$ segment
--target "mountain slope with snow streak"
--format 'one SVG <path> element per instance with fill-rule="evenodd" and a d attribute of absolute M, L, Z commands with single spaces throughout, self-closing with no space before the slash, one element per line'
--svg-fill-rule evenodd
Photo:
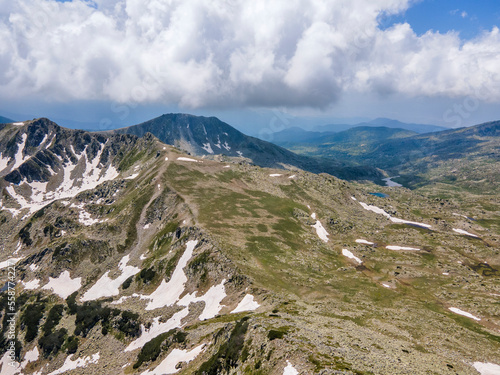
<path fill-rule="evenodd" d="M 125 172 L 123 162 L 124 156 L 133 152 L 134 148 L 145 148 L 153 139 L 142 139 L 129 135 L 112 136 L 63 128 L 47 119 L 38 119 L 25 123 L 21 126 L 4 125 L 0 132 L 0 176 L 7 195 L 0 199 L 0 207 L 9 210 L 13 215 L 18 215 L 22 212 L 29 215 L 57 200 L 73 197 L 84 191 L 93 189 L 104 182 L 113 180 L 119 177 L 121 172 Z"/>

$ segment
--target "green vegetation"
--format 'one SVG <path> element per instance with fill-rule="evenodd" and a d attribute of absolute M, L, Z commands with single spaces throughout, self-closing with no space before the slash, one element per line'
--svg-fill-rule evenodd
<path fill-rule="evenodd" d="M 19 232 L 19 237 L 22 243 L 27 246 L 31 246 L 33 243 L 33 242 L 30 235 L 30 228 L 32 227 L 32 223 L 30 220 Z"/>
<path fill-rule="evenodd" d="M 200 375 L 217 375 L 224 371 L 229 372 L 231 368 L 234 368 L 238 365 L 240 354 L 244 346 L 245 338 L 249 323 L 248 322 L 249 318 L 246 317 L 237 322 L 231 333 L 228 341 L 223 343 L 217 352 L 209 360 L 202 364 L 195 374 Z"/>
<path fill-rule="evenodd" d="M 130 276 L 127 280 L 126 279 L 122 285 L 122 289 L 124 290 L 128 289 L 133 281 L 134 277 L 135 276 Z"/>
<path fill-rule="evenodd" d="M 180 344 L 185 342 L 187 337 L 186 333 L 178 329 L 173 329 L 154 338 L 145 344 L 138 355 L 137 360 L 133 367 L 135 369 L 139 368 L 143 363 L 151 361 L 155 361 L 162 352 L 168 351 L 171 346 L 176 343 Z"/>
<path fill-rule="evenodd" d="M 152 268 L 147 268 L 149 269 L 142 269 L 138 275 L 138 279 L 142 281 L 143 283 L 148 284 L 154 279 L 156 275 L 156 271 Z M 125 286 L 124 289 L 126 289 Z"/>
<path fill-rule="evenodd" d="M 51 333 L 43 335 L 38 341 L 40 347 L 45 358 L 48 358 L 51 354 L 56 355 L 64 344 L 67 335 L 67 331 L 64 327 L 60 329 Z"/>
<path fill-rule="evenodd" d="M 26 326 L 26 333 L 25 338 L 26 342 L 31 342 L 37 337 L 38 333 L 39 325 L 44 313 L 45 306 L 45 302 L 38 302 L 38 301 L 27 305 L 21 317 L 21 323 Z"/>
<path fill-rule="evenodd" d="M 276 330 L 272 329 L 269 331 L 267 336 L 270 341 L 277 339 L 282 339 L 289 331 L 289 327 L 284 326 L 277 329 Z"/>
<path fill-rule="evenodd" d="M 76 297 L 78 294 L 78 292 L 75 292 L 66 298 L 67 308 L 68 306 L 68 312 L 72 315 L 76 314 L 78 310 L 78 307 L 76 303 Z"/>
<path fill-rule="evenodd" d="M 136 224 L 140 217 L 142 210 L 149 201 L 153 192 L 153 187 L 147 187 L 141 190 L 142 194 L 137 197 L 131 202 L 131 206 L 133 210 L 131 214 L 126 233 L 126 238 L 124 244 L 120 244 L 116 247 L 119 253 L 123 253 L 127 249 L 131 247 L 135 242 L 137 238 L 137 231 Z"/>
<path fill-rule="evenodd" d="M 82 305 L 78 306 L 75 323 L 76 324 L 75 333 L 76 336 L 82 335 L 81 336 L 85 337 L 92 328 L 101 321 L 105 327 L 111 316 L 111 309 L 107 307 L 102 307 L 100 302 L 94 301 L 86 302 Z"/>
<path fill-rule="evenodd" d="M 67 353 L 69 354 L 73 354 L 77 351 L 79 343 L 79 339 L 75 336 L 69 336 L 67 340 L 65 345 Z"/>

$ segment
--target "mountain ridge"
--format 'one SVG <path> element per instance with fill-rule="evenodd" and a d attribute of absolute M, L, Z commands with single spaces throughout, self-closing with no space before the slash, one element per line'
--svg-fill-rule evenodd
<path fill-rule="evenodd" d="M 111 131 L 120 134 L 126 133 L 141 136 L 149 132 L 154 135 L 161 141 L 178 147 L 197 156 L 225 155 L 233 157 L 244 157 L 249 159 L 255 164 L 262 167 L 279 168 L 299 168 L 315 173 L 328 173 L 344 179 L 376 179 L 382 176 L 381 172 L 368 166 L 361 166 L 351 165 L 347 162 L 340 163 L 335 161 L 301 156 L 268 142 L 246 135 L 215 117 L 206 117 L 183 114 L 166 114 L 141 124 Z"/>
<path fill-rule="evenodd" d="M 13 122 L 15 121 L 11 119 L 3 116 L 0 116 L 0 124 L 14 123 Z"/>
<path fill-rule="evenodd" d="M 9 274 L 13 264 L 16 269 L 16 338 L 12 374 L 56 374 L 72 369 L 75 373 L 122 374 L 162 374 L 281 375 L 286 371 L 331 375 L 440 374 L 476 375 L 476 363 L 500 362 L 499 311 L 496 296 L 500 272 L 498 204 L 465 194 L 453 199 L 431 197 L 405 189 L 347 182 L 327 174 L 314 174 L 306 171 L 262 168 L 235 158 L 213 159 L 189 155 L 151 135 L 101 134 L 66 130 L 44 118 L 23 124 L 0 127 L 0 152 L 8 168 L 0 179 L 2 205 L 0 209 L 0 281 L 5 285 L 0 297 L 0 372 L 11 369 L 8 348 Z M 36 161 L 40 173 L 9 181 L 4 178 L 40 153 L 53 154 L 54 164 Z M 69 194 L 34 201 L 44 205 L 32 211 L 33 189 L 40 191 L 48 178 L 45 194 L 64 185 Z M 117 170 L 103 180 L 110 168 Z"/>
<path fill-rule="evenodd" d="M 347 130 L 354 127 L 365 126 L 371 126 L 378 127 L 382 126 L 392 128 L 398 128 L 416 132 L 417 133 L 427 133 L 441 131 L 449 129 L 442 126 L 427 124 L 423 124 L 407 123 L 392 119 L 386 118 L 377 118 L 372 120 L 351 125 L 338 124 L 334 124 L 318 126 L 313 129 L 314 131 L 327 132 L 331 131 L 338 132 L 334 129 L 341 129 L 341 131 Z"/>

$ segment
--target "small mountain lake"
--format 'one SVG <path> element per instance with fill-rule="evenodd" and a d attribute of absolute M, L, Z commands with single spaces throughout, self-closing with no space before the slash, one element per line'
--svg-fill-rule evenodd
<path fill-rule="evenodd" d="M 375 193 L 368 193 L 371 195 L 376 196 L 382 198 L 387 198 L 390 196 L 388 195 L 383 193 L 377 192 Z"/>

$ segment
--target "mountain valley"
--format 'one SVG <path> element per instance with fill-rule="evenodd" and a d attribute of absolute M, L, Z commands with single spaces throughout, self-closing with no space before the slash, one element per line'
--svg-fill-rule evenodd
<path fill-rule="evenodd" d="M 392 129 L 378 140 L 365 128 L 366 151 L 353 155 L 358 135 L 341 139 L 351 143 L 346 153 L 358 164 L 299 156 L 282 148 L 244 135 L 216 119 L 183 115 L 166 115 L 148 122 L 115 131 L 92 133 L 64 128 L 46 119 L 0 125 L 1 250 L 0 259 L 2 326 L 0 374 L 254 374 L 485 374 L 500 363 L 500 232 L 497 161 L 498 123 L 423 135 Z M 471 169 L 481 173 L 492 168 L 478 189 L 470 189 L 458 177 L 456 190 L 446 190 L 443 169 L 456 168 L 459 175 Z M 11 366 L 7 350 L 9 343 L 9 291 L 15 289 L 16 366 Z M 405 185 L 417 188 L 379 186 L 373 182 L 398 172 Z M 426 184 L 409 183 L 412 173 L 427 176 Z M 320 156 L 337 156 L 341 151 L 330 149 Z M 9 280 L 15 264 L 16 282 Z M 318 150 L 303 153 L 319 156 Z"/>

